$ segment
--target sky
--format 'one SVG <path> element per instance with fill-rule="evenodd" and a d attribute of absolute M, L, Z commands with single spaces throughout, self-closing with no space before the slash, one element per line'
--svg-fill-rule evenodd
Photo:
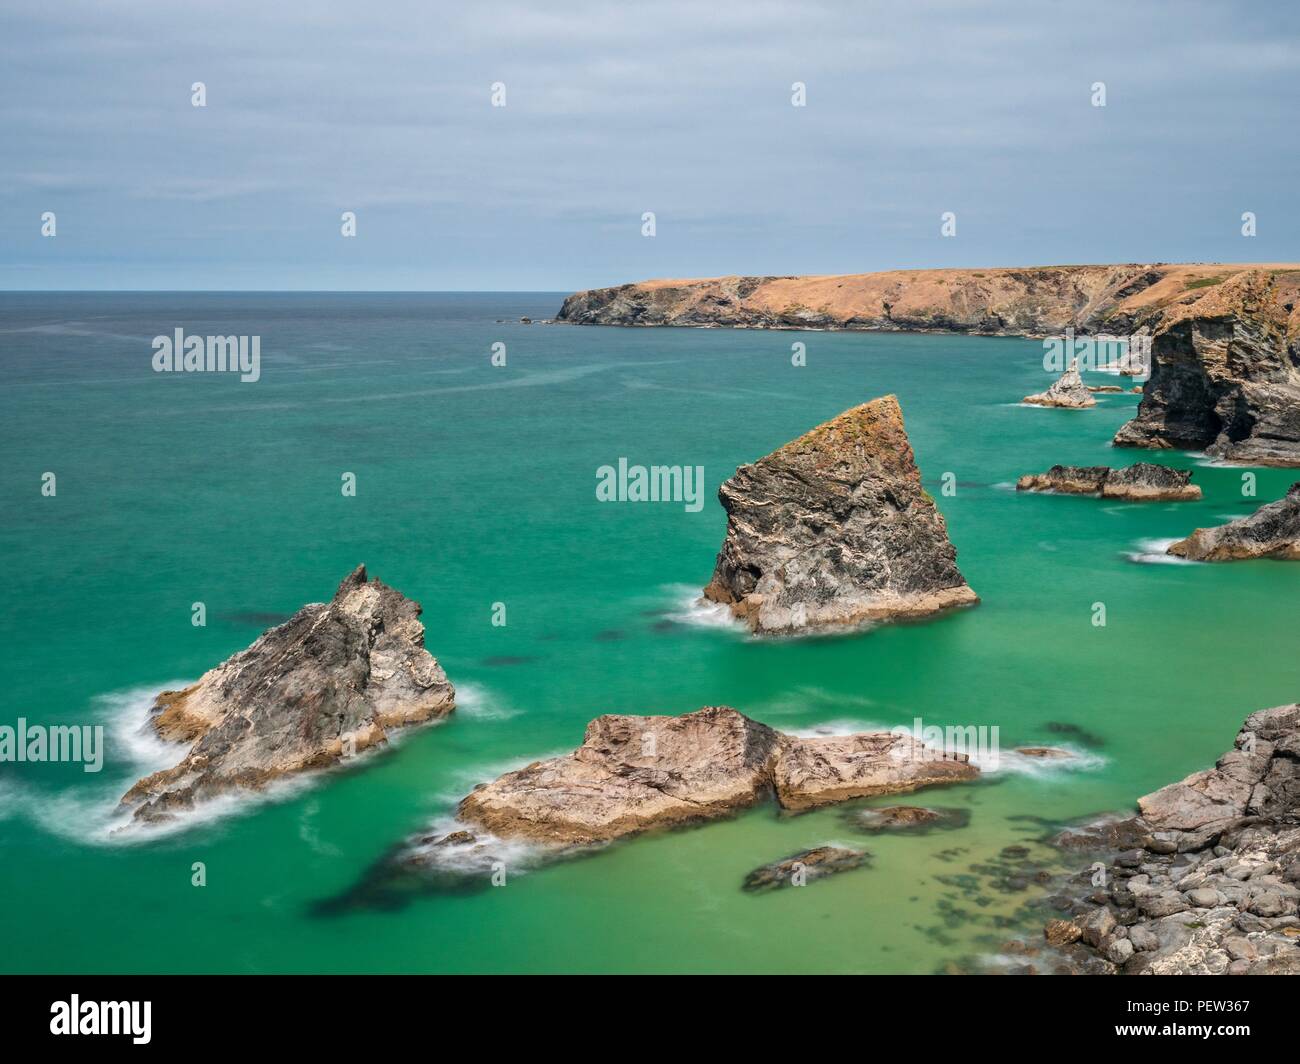
<path fill-rule="evenodd" d="M 1300 3 L 1282 1 L 1045 0 L 838 2 L 755 0 L 623 3 L 558 0 L 340 3 L 6 0 L 0 24 L 0 289 L 467 290 L 566 291 L 657 277 L 848 273 L 897 268 L 1115 262 L 1300 260 L 1297 105 L 1300 101 Z M 356 212 L 356 236 L 341 235 L 343 211 Z M 1242 236 L 1242 213 L 1255 214 L 1256 236 Z M 193 83 L 203 82 L 207 106 L 192 106 Z M 955 236 L 941 235 L 944 212 L 955 214 Z M 806 106 L 792 106 L 795 82 L 805 85 Z M 643 214 L 654 212 L 655 235 L 643 236 Z M 505 106 L 493 106 L 493 84 L 505 85 Z M 44 213 L 53 212 L 55 236 L 42 235 Z"/>

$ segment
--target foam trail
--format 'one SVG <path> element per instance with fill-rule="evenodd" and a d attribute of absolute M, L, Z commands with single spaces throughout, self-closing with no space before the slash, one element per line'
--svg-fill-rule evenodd
<path fill-rule="evenodd" d="M 672 596 L 675 609 L 666 615 L 669 619 L 684 625 L 730 630 L 748 635 L 749 628 L 734 616 L 726 605 L 703 600 L 700 589 L 690 585 L 674 584 L 665 586 L 665 590 Z"/>
<path fill-rule="evenodd" d="M 1136 545 L 1136 550 L 1125 552 L 1125 556 L 1131 561 L 1143 564 L 1159 564 L 1190 565 L 1197 564 L 1196 562 L 1167 553 L 1167 548 L 1178 541 L 1177 537 L 1167 539 L 1147 539 L 1139 540 Z"/>

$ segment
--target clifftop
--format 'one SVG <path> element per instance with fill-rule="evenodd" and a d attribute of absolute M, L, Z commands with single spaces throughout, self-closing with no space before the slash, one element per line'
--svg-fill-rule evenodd
<path fill-rule="evenodd" d="M 1210 297 L 1222 283 L 1254 269 L 1271 275 L 1285 302 L 1294 304 L 1300 292 L 1300 264 L 1159 264 L 1086 265 L 1015 268 L 903 270 L 851 275 L 763 277 L 741 276 L 688 280 L 662 279 L 580 292 L 567 297 L 555 320 L 575 324 L 858 329 L 908 331 L 947 331 L 994 335 L 1046 334 L 1072 327 L 1078 332 L 1130 333 L 1158 312 Z"/>

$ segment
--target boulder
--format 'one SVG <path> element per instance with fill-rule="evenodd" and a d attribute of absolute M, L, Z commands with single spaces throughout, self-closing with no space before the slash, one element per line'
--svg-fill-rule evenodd
<path fill-rule="evenodd" d="M 755 632 L 768 634 L 851 628 L 875 621 L 926 616 L 979 601 L 960 573 L 942 514 L 922 486 L 897 399 L 891 395 L 853 408 L 750 465 L 742 466 L 721 488 L 718 495 L 728 515 L 727 533 L 703 598 L 726 605 Z"/>

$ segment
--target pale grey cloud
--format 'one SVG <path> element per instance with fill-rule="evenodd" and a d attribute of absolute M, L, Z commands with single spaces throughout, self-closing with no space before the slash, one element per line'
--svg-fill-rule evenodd
<path fill-rule="evenodd" d="M 5 284 L 51 286 L 568 288 L 648 277 L 742 272 L 821 273 L 906 266 L 1160 259 L 1282 260 L 1296 258 L 1294 88 L 1300 81 L 1300 15 L 1286 2 L 885 2 L 537 3 L 224 4 L 8 2 L 9 30 L 0 41 L 0 264 Z M 339 212 L 359 212 L 357 240 L 338 237 Z M 39 214 L 59 212 L 59 237 L 41 241 Z M 958 238 L 939 238 L 941 211 L 958 212 Z M 1241 211 L 1259 214 L 1259 237 L 1239 236 Z M 640 238 L 640 213 L 656 211 L 660 235 Z M 489 85 L 506 82 L 508 107 L 489 107 Z M 791 82 L 807 83 L 808 107 L 790 107 Z M 1089 106 L 1090 85 L 1107 82 L 1108 107 Z M 190 107 L 191 82 L 207 84 L 208 107 Z"/>

